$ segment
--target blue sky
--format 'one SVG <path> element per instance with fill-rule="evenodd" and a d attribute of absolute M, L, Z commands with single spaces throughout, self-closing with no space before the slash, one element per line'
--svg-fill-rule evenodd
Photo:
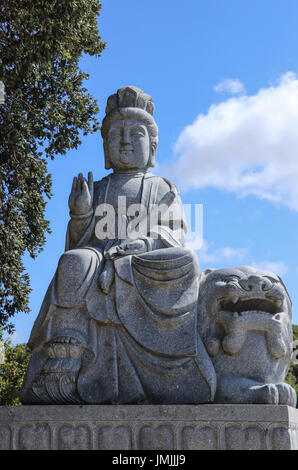
<path fill-rule="evenodd" d="M 100 33 L 108 45 L 100 58 L 82 58 L 81 68 L 91 75 L 86 87 L 98 100 L 100 108 L 99 120 L 103 118 L 107 97 L 123 85 L 136 85 L 151 95 L 155 102 L 155 118 L 159 128 L 156 174 L 169 177 L 180 187 L 183 203 L 204 204 L 204 245 L 198 252 L 201 268 L 215 268 L 250 264 L 277 271 L 287 284 L 293 301 L 293 322 L 298 324 L 298 261 L 297 252 L 298 228 L 298 0 L 187 0 L 183 2 L 172 0 L 153 0 L 149 2 L 136 0 L 102 0 L 103 6 L 99 22 Z M 97 134 L 83 138 L 82 147 L 48 164 L 53 177 L 53 197 L 47 205 L 47 217 L 51 223 L 52 234 L 48 236 L 45 248 L 35 261 L 25 255 L 24 261 L 31 278 L 30 315 L 20 314 L 15 317 L 16 332 L 13 341 L 20 342 L 27 341 L 47 287 L 63 252 L 68 215 L 67 201 L 73 176 L 80 172 L 92 171 L 96 180 L 105 175 L 101 136 Z"/>

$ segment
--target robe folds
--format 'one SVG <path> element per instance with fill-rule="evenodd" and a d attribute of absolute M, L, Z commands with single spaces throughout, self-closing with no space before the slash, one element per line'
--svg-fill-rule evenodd
<path fill-rule="evenodd" d="M 32 351 L 32 355 L 21 393 L 21 401 L 25 404 L 48 403 L 161 403 L 207 403 L 213 401 L 216 385 L 216 376 L 211 362 L 198 333 L 197 322 L 197 310 L 199 267 L 195 254 L 184 247 L 185 224 L 182 211 L 177 211 L 177 207 L 183 207 L 175 186 L 167 180 L 146 172 L 134 175 L 136 195 L 129 189 L 128 199 L 141 203 L 145 212 L 161 206 L 176 207 L 170 225 L 159 219 L 157 224 L 146 228 L 146 233 L 141 233 L 140 238 L 146 239 L 153 250 L 143 254 L 114 257 L 114 281 L 108 294 L 103 294 L 97 281 L 105 266 L 105 252 L 122 241 L 118 238 L 97 241 L 95 236 L 97 219 L 96 209 L 99 203 L 115 203 L 115 191 L 112 187 L 122 188 L 116 196 L 125 196 L 129 181 L 112 175 L 95 184 L 94 208 L 89 220 L 69 223 L 65 251 L 58 264 L 57 270 L 47 291 L 39 314 L 34 325 L 29 342 Z M 47 347 L 58 337 L 76 338 L 83 353 L 57 360 L 47 353 Z M 65 381 L 68 370 L 71 377 Z M 159 237 L 153 237 L 158 231 Z"/>

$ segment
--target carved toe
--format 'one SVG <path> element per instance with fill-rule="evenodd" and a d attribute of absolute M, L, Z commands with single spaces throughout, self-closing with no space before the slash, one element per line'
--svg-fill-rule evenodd
<path fill-rule="evenodd" d="M 294 407 L 296 407 L 297 398 L 295 390 L 289 384 L 283 383 L 277 383 L 276 386 L 278 391 L 279 397 L 279 404 Z"/>
<path fill-rule="evenodd" d="M 61 358 L 80 358 L 84 349 L 84 346 L 80 340 L 74 337 L 64 336 L 57 336 L 48 344 L 47 351 L 48 357 L 52 359 Z"/>

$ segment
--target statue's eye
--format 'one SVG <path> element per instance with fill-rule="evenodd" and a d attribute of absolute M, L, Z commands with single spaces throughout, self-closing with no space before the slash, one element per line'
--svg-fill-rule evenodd
<path fill-rule="evenodd" d="M 145 135 L 144 131 L 142 130 L 144 129 L 133 129 L 131 133 L 131 136 L 134 137 L 144 137 Z"/>
<path fill-rule="evenodd" d="M 109 138 L 112 139 L 116 137 L 116 138 L 121 136 L 121 130 L 119 129 L 113 129 L 115 130 L 111 130 L 111 132 L 109 134 Z"/>

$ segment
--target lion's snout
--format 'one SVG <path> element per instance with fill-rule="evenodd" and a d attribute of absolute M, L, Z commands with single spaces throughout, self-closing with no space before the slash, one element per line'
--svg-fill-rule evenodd
<path fill-rule="evenodd" d="M 272 282 L 267 278 L 257 275 L 254 274 L 244 279 L 240 279 L 239 282 L 240 286 L 246 291 L 253 292 L 266 292 L 271 290 L 273 286 Z"/>

